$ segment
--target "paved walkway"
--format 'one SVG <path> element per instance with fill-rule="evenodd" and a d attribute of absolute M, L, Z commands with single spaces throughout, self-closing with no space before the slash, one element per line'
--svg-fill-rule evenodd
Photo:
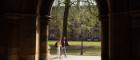
<path fill-rule="evenodd" d="M 55 55 L 53 55 L 52 57 L 51 55 L 51 60 L 101 60 L 101 57 L 99 56 L 77 56 L 71 55 L 67 55 L 67 57 L 61 56 L 63 57 L 59 58 Z"/>

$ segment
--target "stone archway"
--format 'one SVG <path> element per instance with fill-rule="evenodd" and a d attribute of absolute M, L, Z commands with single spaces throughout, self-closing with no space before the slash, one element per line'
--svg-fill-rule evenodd
<path fill-rule="evenodd" d="M 97 0 L 97 4 L 99 5 L 100 19 L 102 22 L 102 27 L 103 25 L 102 30 L 102 59 L 107 60 L 109 60 L 109 32 L 108 34 L 109 30 L 109 16 L 108 15 L 109 11 L 108 6 L 108 2 L 106 1 Z"/>
<path fill-rule="evenodd" d="M 135 47 L 139 45 L 140 45 L 139 36 L 138 37 L 139 33 L 138 30 L 140 30 L 140 24 L 139 26 L 140 20 L 139 22 L 140 18 L 139 19 L 140 15 L 140 9 L 139 4 L 137 0 L 130 1 L 126 0 L 107 0 L 101 1 L 103 0 L 97 0 L 98 6 L 99 4 L 100 19 L 102 22 L 102 60 L 136 60 L 140 58 L 139 53 L 140 47 Z"/>
<path fill-rule="evenodd" d="M 103 33 L 102 39 L 103 37 L 102 46 L 102 60 L 138 60 L 140 56 L 139 53 L 140 47 L 136 47 L 140 45 L 139 36 L 140 24 L 139 26 L 140 14 L 140 9 L 139 2 L 136 0 L 112 0 L 97 0 L 97 2 L 99 6 L 100 14 L 100 18 L 102 21 L 102 35 Z M 35 56 L 35 52 L 41 52 L 35 50 L 36 30 L 36 17 L 37 15 L 36 11 L 37 9 L 37 5 L 39 0 L 2 0 L 0 3 L 0 27 L 3 29 L 0 29 L 1 33 L 0 38 L 1 36 L 0 43 L 0 60 L 4 60 L 2 59 L 9 60 L 23 60 L 21 59 L 30 60 L 34 60 Z M 42 2 L 39 13 L 38 14 L 42 17 L 37 19 L 46 19 L 48 20 L 51 4 L 53 4 L 49 2 L 54 2 L 51 0 L 42 0 Z M 48 39 L 45 37 L 45 38 L 41 36 L 42 34 L 43 36 L 46 34 L 41 33 L 43 30 L 41 29 L 40 35 L 42 40 L 44 39 Z M 18 59 L 12 59 L 13 57 Z M 45 24 L 47 23 L 43 23 L 43 25 Z M 47 18 L 46 16 L 47 14 Z"/>

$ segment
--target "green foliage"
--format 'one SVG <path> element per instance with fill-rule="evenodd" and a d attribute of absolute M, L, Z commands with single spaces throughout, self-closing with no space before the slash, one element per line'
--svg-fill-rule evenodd
<path fill-rule="evenodd" d="M 98 10 L 97 5 L 94 5 L 94 2 L 96 1 L 92 0 L 71 0 L 71 7 L 69 11 L 68 21 L 68 25 L 67 29 L 68 39 L 77 40 L 79 40 L 79 36 L 82 35 L 84 39 L 86 37 L 88 37 L 86 36 L 90 33 L 88 32 L 94 33 L 93 31 L 95 26 L 96 26 L 99 21 L 98 20 Z M 62 31 L 62 23 L 64 16 L 63 18 L 64 10 L 65 6 L 64 6 L 60 4 L 64 4 L 64 0 L 63 1 L 59 0 L 61 3 L 57 5 L 53 6 L 52 11 L 53 20 L 50 23 L 50 34 L 54 34 L 56 38 L 57 37 L 58 37 Z M 87 3 L 87 5 L 80 5 L 77 3 L 76 2 L 79 1 L 81 2 L 84 1 L 84 3 Z M 74 3 L 74 1 L 75 2 L 75 6 Z M 98 28 L 100 28 L 99 26 Z"/>

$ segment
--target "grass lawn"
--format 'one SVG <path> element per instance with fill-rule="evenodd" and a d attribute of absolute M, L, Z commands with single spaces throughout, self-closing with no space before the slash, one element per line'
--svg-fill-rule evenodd
<path fill-rule="evenodd" d="M 101 42 L 99 41 L 84 41 L 84 46 L 83 51 L 84 55 L 93 56 L 100 56 L 101 54 Z M 80 51 L 81 45 L 81 41 L 70 41 L 68 42 L 70 46 L 67 47 L 67 54 L 72 55 L 80 55 L 80 53 L 81 49 Z M 48 42 L 51 47 L 51 54 L 56 54 L 56 47 L 54 47 L 54 45 L 56 41 L 50 41 Z"/>

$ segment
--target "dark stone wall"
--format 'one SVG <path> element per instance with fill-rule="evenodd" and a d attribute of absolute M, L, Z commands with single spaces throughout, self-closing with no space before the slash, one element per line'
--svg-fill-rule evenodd
<path fill-rule="evenodd" d="M 139 49 L 140 51 L 140 47 L 138 47 L 140 44 L 138 43 L 140 43 L 139 39 L 140 23 L 139 25 L 140 21 L 139 22 L 140 18 L 140 9 L 139 4 L 137 0 L 132 0 L 134 1 L 130 0 L 129 1 L 127 0 L 108 0 L 109 14 L 108 12 L 109 20 L 109 60 L 139 60 L 140 55 L 138 54 L 140 54 Z"/>
<path fill-rule="evenodd" d="M 140 46 L 139 48 L 140 44 L 140 39 L 139 38 L 140 34 L 139 36 L 140 32 L 140 5 L 137 0 L 131 0 L 128 2 L 130 2 L 129 6 L 130 5 L 129 9 L 130 11 L 129 12 L 130 16 L 129 16 L 131 20 L 131 48 L 132 46 L 131 51 L 132 49 L 131 55 L 133 59 L 134 60 L 139 60 L 140 58 L 139 59 L 140 55 L 139 56 L 140 52 Z"/>
<path fill-rule="evenodd" d="M 24 13 L 31 14 L 35 14 L 36 12 L 37 7 L 36 9 L 37 5 L 37 0 L 20 0 L 22 1 L 18 0 L 1 0 L 0 5 L 1 9 L 0 7 L 0 13 L 4 13 L 2 14 L 9 13 L 22 13 L 26 14 Z"/>
<path fill-rule="evenodd" d="M 102 44 L 102 60 L 139 60 L 140 54 L 139 56 L 140 52 L 139 52 L 140 50 L 140 41 L 139 37 L 140 31 L 139 33 L 140 29 L 140 7 L 138 1 L 139 0 L 107 0 L 103 1 L 101 0 L 97 0 L 98 5 L 99 4 L 100 18 L 102 22 L 102 36 L 103 34 L 102 39 L 103 39 Z"/>
<path fill-rule="evenodd" d="M 2 60 L 6 60 L 7 58 L 13 60 L 11 59 L 15 60 L 13 59 L 21 60 L 26 58 L 26 60 L 28 59 L 32 59 L 34 57 L 35 53 L 35 45 L 36 25 L 35 17 L 24 17 L 24 18 L 16 20 L 4 18 L 2 19 L 0 18 L 2 20 L 4 21 L 0 23 L 3 23 L 1 24 L 0 25 L 0 27 L 2 27 L 0 31 L 1 31 L 0 47 L 2 47 L 1 51 L 2 53 L 0 57 L 6 57 L 4 58 L 6 59 L 2 59 L 0 58 Z M 16 56 L 16 58 L 13 57 Z"/>
<path fill-rule="evenodd" d="M 36 12 L 37 0 L 21 0 L 23 1 L 15 0 L 2 0 L 0 3 L 0 33 L 0 60 L 34 60 L 35 54 L 35 48 L 36 32 Z"/>
<path fill-rule="evenodd" d="M 133 55 L 131 55 L 133 59 L 137 60 L 138 58 L 139 60 L 140 54 L 139 56 L 140 52 L 139 53 L 140 49 L 140 46 L 139 48 L 140 44 L 140 39 L 139 38 L 140 34 L 139 36 L 140 32 L 140 10 L 138 11 L 134 11 L 130 13 L 131 15 L 130 14 L 131 24 L 131 45 L 132 49 L 131 47 L 132 52 L 130 53 Z"/>
<path fill-rule="evenodd" d="M 47 25 L 47 22 L 50 18 L 49 18 L 49 15 L 50 15 L 51 6 L 53 2 L 53 0 L 42 0 L 41 5 L 40 2 L 39 2 L 40 0 L 22 0 L 20 1 L 20 0 L 3 0 L 0 2 L 0 6 L 1 8 L 0 8 L 0 27 L 1 27 L 0 32 L 1 35 L 0 35 L 1 39 L 0 39 L 0 60 L 34 60 L 35 59 L 35 46 L 37 45 L 35 43 L 36 43 L 36 29 L 41 31 L 40 31 L 37 32 L 41 32 L 41 35 L 39 37 L 41 37 L 41 38 L 38 39 L 40 40 L 40 44 L 41 46 L 40 47 L 42 47 L 42 45 L 43 43 L 42 43 L 42 37 L 41 36 L 43 36 L 43 37 L 45 36 L 45 37 L 48 37 L 45 35 L 47 33 L 43 31 L 46 31 L 46 25 Z M 42 52 L 45 51 L 46 54 L 46 49 L 42 50 L 41 48 L 37 50 L 41 50 L 37 52 Z M 37 22 L 38 24 L 41 24 L 41 25 L 38 25 L 37 28 L 36 28 L 36 18 L 38 19 L 38 22 Z M 37 18 L 37 16 L 39 16 L 40 15 L 40 17 Z M 44 24 L 44 26 L 42 26 L 42 24 Z M 40 27 L 43 27 L 43 28 L 40 28 Z M 44 35 L 42 35 L 43 33 Z M 44 57 L 43 59 L 45 59 Z M 46 45 L 43 45 L 46 46 Z"/>

